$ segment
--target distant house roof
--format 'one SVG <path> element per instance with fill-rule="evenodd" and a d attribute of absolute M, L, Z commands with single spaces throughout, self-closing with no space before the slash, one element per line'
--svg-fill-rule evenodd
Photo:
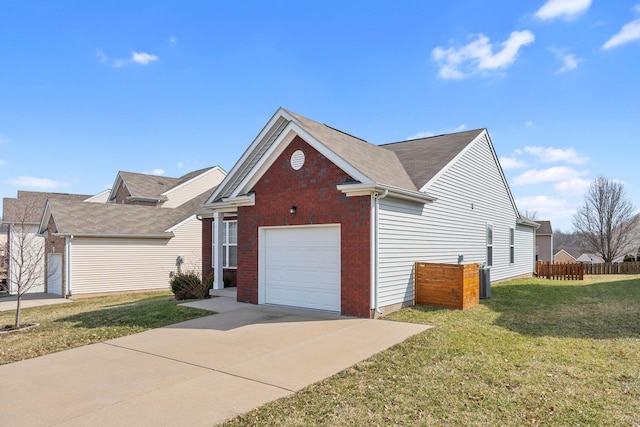
<path fill-rule="evenodd" d="M 564 257 L 575 260 L 575 257 L 565 250 L 564 249 L 560 249 L 562 250 L 556 252 L 554 255 L 554 260 L 559 256 Z"/>
<path fill-rule="evenodd" d="M 40 233 L 47 229 L 49 218 L 53 218 L 58 235 L 94 236 L 171 237 L 170 228 L 194 215 L 200 204 L 204 202 L 213 189 L 210 189 L 175 208 L 162 208 L 125 204 L 103 203 L 85 203 L 73 201 L 57 200 L 50 200 L 47 205 L 46 211 L 40 226 Z"/>
<path fill-rule="evenodd" d="M 536 220 L 536 222 L 540 224 L 540 227 L 537 229 L 536 234 L 539 235 L 552 235 L 553 233 L 551 225 L 551 222 L 547 220 Z"/>
<path fill-rule="evenodd" d="M 602 263 L 603 259 L 598 255 L 593 253 L 583 253 L 583 254 L 579 256 L 576 260 L 577 262 L 592 263 Z"/>
<path fill-rule="evenodd" d="M 177 178 L 123 171 L 119 171 L 109 200 L 113 200 L 118 190 L 120 181 L 123 182 L 129 193 L 132 198 L 156 200 L 166 202 L 167 198 L 164 194 L 168 191 L 200 175 L 206 171 L 214 167 L 210 167 L 190 172 Z"/>
<path fill-rule="evenodd" d="M 3 198 L 3 223 L 14 223 L 37 224 L 40 222 L 47 200 L 65 200 L 82 201 L 92 197 L 91 195 L 45 192 L 17 191 L 18 198 Z"/>

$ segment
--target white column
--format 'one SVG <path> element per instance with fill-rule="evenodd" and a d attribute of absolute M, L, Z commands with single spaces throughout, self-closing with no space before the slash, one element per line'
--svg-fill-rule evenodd
<path fill-rule="evenodd" d="M 213 253 L 214 267 L 215 271 L 213 289 L 224 289 L 223 274 L 223 249 L 222 242 L 223 244 L 224 221 L 224 213 L 218 211 L 214 211 L 214 220 L 212 225 L 214 242 Z"/>

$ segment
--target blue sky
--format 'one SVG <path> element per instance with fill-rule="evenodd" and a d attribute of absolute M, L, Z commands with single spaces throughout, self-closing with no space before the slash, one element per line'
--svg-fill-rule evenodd
<path fill-rule="evenodd" d="M 281 106 L 377 144 L 480 127 L 488 128 L 520 211 L 538 211 L 538 219 L 550 219 L 556 229 L 570 230 L 573 211 L 581 205 L 588 183 L 599 175 L 624 182 L 629 200 L 640 207 L 637 145 L 640 139 L 640 1 L 567 0 L 531 1 L 315 1 L 307 2 L 135 1 L 119 2 L 0 0 L 0 197 L 15 197 L 17 189 L 95 194 L 112 185 L 118 170 L 176 175 L 216 164 L 228 171 L 273 114 Z"/>

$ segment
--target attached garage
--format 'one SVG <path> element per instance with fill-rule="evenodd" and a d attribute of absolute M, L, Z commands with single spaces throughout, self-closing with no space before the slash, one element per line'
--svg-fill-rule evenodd
<path fill-rule="evenodd" d="M 262 227 L 259 233 L 259 290 L 261 303 L 289 306 L 338 312 L 341 310 L 341 253 L 340 224 L 314 226 Z"/>

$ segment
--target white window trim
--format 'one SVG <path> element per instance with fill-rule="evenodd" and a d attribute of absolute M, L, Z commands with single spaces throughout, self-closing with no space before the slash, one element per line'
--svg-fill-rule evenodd
<path fill-rule="evenodd" d="M 487 249 L 486 253 L 487 259 L 486 258 L 487 266 L 491 267 L 493 263 L 493 232 L 494 234 L 493 224 L 487 222 L 486 227 L 486 245 Z M 491 229 L 491 242 L 489 242 L 489 229 Z M 491 259 L 489 259 L 489 248 L 491 248 Z"/>
<path fill-rule="evenodd" d="M 236 243 L 232 244 L 228 243 L 229 239 L 229 223 L 236 223 L 237 225 L 237 220 L 223 220 L 223 238 L 222 249 L 224 253 L 223 259 L 227 259 L 227 265 L 222 266 L 223 269 L 237 269 L 237 265 L 235 266 L 229 266 L 228 263 L 230 258 L 229 255 L 229 248 L 235 246 L 237 249 L 237 226 L 236 229 Z M 215 230 L 212 226 L 212 249 L 211 264 L 212 268 L 216 269 L 215 262 Z"/>
<path fill-rule="evenodd" d="M 515 230 L 514 228 L 510 228 L 509 235 L 510 242 L 509 250 L 509 254 L 510 264 L 515 264 Z"/>

